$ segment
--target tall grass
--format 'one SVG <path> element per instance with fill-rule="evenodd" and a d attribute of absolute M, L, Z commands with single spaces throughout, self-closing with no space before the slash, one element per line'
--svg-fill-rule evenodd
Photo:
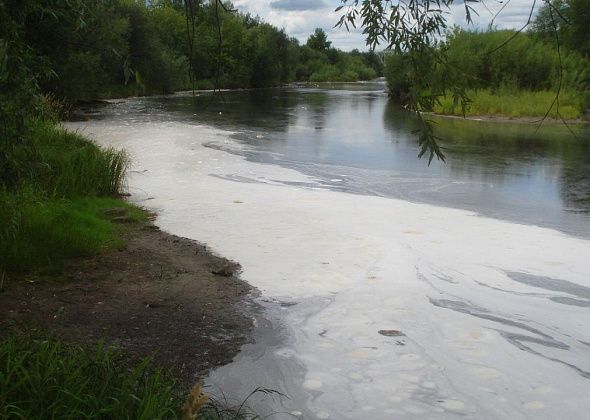
<path fill-rule="evenodd" d="M 75 133 L 69 132 L 57 126 L 51 120 L 34 119 L 27 122 L 27 127 L 21 139 L 4 141 L 0 155 L 0 173 L 4 174 L 0 180 L 0 186 L 14 191 L 26 186 L 36 189 L 38 193 L 48 198 L 56 197 L 63 198 L 86 196 L 117 195 L 124 186 L 125 174 L 129 162 L 126 153 L 109 148 L 101 148 L 87 139 Z"/>
<path fill-rule="evenodd" d="M 249 411 L 246 405 L 251 397 L 258 394 L 272 398 L 283 395 L 275 391 L 258 387 L 238 405 L 228 409 L 226 402 L 217 400 L 202 393 L 202 387 L 198 383 L 190 392 L 186 401 L 181 408 L 183 398 L 180 384 L 158 369 L 153 367 L 149 358 L 138 362 L 132 362 L 122 353 L 106 346 L 103 342 L 91 349 L 67 344 L 57 340 L 36 338 L 21 334 L 12 334 L 0 342 L 0 419 L 117 419 L 150 420 L 155 419 L 210 420 L 252 420 L 264 418 Z"/>
<path fill-rule="evenodd" d="M 39 159 L 34 177 L 28 181 L 51 197 L 101 196 L 118 194 L 123 187 L 125 176 L 129 161 L 125 153 L 111 148 L 101 148 L 78 134 L 70 132 L 46 122 L 36 122 L 32 135 L 38 151 Z"/>
<path fill-rule="evenodd" d="M 272 415 L 262 416 L 256 413 L 248 407 L 249 400 L 256 396 L 268 399 L 272 399 L 286 397 L 285 395 L 275 390 L 259 387 L 250 392 L 247 396 L 238 403 L 232 404 L 224 397 L 218 398 L 202 393 L 202 388 L 201 384 L 196 384 L 190 393 L 182 409 L 182 420 L 194 419 L 199 420 L 261 420 L 265 418 L 272 418 Z"/>
<path fill-rule="evenodd" d="M 69 346 L 57 341 L 32 339 L 28 337 L 11 336 L 0 343 L 0 418 L 17 418 L 110 419 L 159 419 L 178 418 L 179 399 L 175 391 L 175 383 L 158 371 L 151 370 L 147 359 L 130 367 L 122 355 L 101 345 L 92 350 Z"/>
<path fill-rule="evenodd" d="M 49 120 L 29 120 L 25 136 L 19 141 L 14 141 L 1 157 L 2 171 L 6 176 L 0 180 L 0 276 L 26 273 L 32 271 L 52 271 L 59 268 L 63 260 L 67 258 L 93 254 L 116 244 L 116 227 L 102 216 L 102 211 L 109 207 L 132 207 L 119 200 L 107 199 L 121 193 L 129 160 L 125 153 L 100 147 L 81 136 L 58 127 Z M 134 209 L 135 217 L 140 217 Z"/>
<path fill-rule="evenodd" d="M 553 118 L 576 119 L 583 117 L 584 105 L 582 96 L 576 92 L 568 91 L 561 92 L 559 99 L 559 115 L 557 106 L 552 106 L 557 93 L 553 91 L 533 91 L 501 89 L 494 93 L 488 89 L 468 91 L 468 96 L 471 101 L 466 110 L 466 116 L 501 116 L 517 118 L 522 117 L 544 117 L 549 110 L 548 117 Z M 452 97 L 444 97 L 439 104 L 435 105 L 434 112 L 450 115 L 462 115 L 461 108 L 454 105 Z"/>

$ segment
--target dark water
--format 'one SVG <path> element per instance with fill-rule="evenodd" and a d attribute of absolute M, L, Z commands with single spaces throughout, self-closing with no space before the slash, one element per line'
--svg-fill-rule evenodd
<path fill-rule="evenodd" d="M 525 124 L 467 121 L 459 119 L 438 119 L 438 133 L 444 140 L 440 143 L 445 147 L 446 163 L 417 158 L 418 148 L 414 120 L 388 100 L 381 83 L 345 84 L 312 88 L 291 88 L 203 94 L 194 99 L 189 95 L 141 99 L 136 103 L 119 105 L 133 108 L 138 115 L 201 122 L 234 131 L 237 140 L 250 146 L 245 154 L 248 159 L 292 167 L 321 179 L 335 189 L 356 193 L 378 195 L 471 210 L 487 216 L 557 229 L 581 237 L 590 237 L 590 128 L 578 125 L 573 127 L 575 137 L 563 124 Z"/>

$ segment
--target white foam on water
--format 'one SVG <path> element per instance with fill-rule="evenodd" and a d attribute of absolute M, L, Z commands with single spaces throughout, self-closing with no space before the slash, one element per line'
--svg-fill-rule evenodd
<path fill-rule="evenodd" d="M 293 170 L 249 161 L 210 145 L 239 148 L 229 138 L 228 133 L 211 128 L 174 122 L 129 124 L 110 120 L 68 124 L 104 144 L 128 149 L 134 162 L 129 184 L 133 200 L 158 212 L 157 224 L 169 232 L 205 242 L 217 252 L 242 264 L 242 278 L 260 290 L 269 316 L 283 339 L 243 354 L 211 375 L 208 383 L 220 386 L 226 394 L 237 399 L 260 385 L 283 392 L 292 398 L 276 403 L 273 409 L 305 418 L 359 419 L 424 418 L 587 419 L 590 401 L 590 242 L 548 229 L 485 218 L 470 212 L 379 197 L 365 196 L 327 190 L 317 181 Z"/>

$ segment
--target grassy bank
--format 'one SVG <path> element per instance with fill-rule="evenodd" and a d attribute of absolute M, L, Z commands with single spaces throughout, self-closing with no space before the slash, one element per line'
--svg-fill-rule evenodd
<path fill-rule="evenodd" d="M 555 101 L 556 93 L 551 91 L 531 91 L 503 89 L 496 92 L 486 89 L 468 91 L 468 96 L 471 100 L 466 111 L 466 116 L 500 116 L 513 118 L 530 117 L 544 117 L 549 110 L 548 117 L 557 119 L 562 118 L 570 120 L 582 118 L 584 114 L 584 101 L 582 96 L 574 92 L 568 91 L 562 92 L 559 97 L 559 113 Z M 433 108 L 436 113 L 447 115 L 463 115 L 460 107 L 455 105 L 451 97 L 445 97 Z"/>
<path fill-rule="evenodd" d="M 99 147 L 87 139 L 59 128 L 51 121 L 36 119 L 27 121 L 18 142 L 5 143 L 1 149 L 0 218 L 0 291 L 23 280 L 50 274 L 53 280 L 59 281 L 59 271 L 63 263 L 71 258 L 95 254 L 121 245 L 120 233 L 123 225 L 114 222 L 108 211 L 117 208 L 117 217 L 130 221 L 146 217 L 143 211 L 117 198 L 122 189 L 128 160 L 124 153 Z M 11 331 L 3 331 L 0 347 L 0 418 L 133 418 L 142 419 L 175 418 L 179 410 L 179 400 L 175 394 L 174 382 L 148 367 L 149 361 L 130 363 L 126 357 L 103 346 L 89 350 L 50 340 L 40 340 L 28 335 L 26 325 Z"/>
<path fill-rule="evenodd" d="M 136 222 L 147 218 L 146 212 L 118 198 L 123 190 L 128 160 L 123 152 L 101 147 L 79 135 L 63 130 L 50 120 L 32 119 L 26 121 L 18 139 L 0 145 L 0 291 L 11 303 L 23 299 L 26 303 L 14 310 L 3 307 L 0 332 L 0 418 L 118 418 L 141 419 L 248 419 L 257 417 L 246 412 L 243 403 L 234 409 L 226 408 L 224 402 L 205 397 L 197 385 L 185 399 L 186 379 L 171 378 L 171 368 L 165 374 L 147 359 L 131 351 L 127 353 L 113 349 L 114 339 L 97 345 L 85 344 L 90 337 L 111 337 L 106 329 L 93 335 L 81 332 L 82 339 L 72 338 L 66 343 L 46 336 L 45 329 L 59 335 L 59 330 L 25 319 L 31 303 L 42 308 L 44 318 L 63 318 L 69 299 L 76 299 L 70 291 L 83 287 L 83 300 L 69 307 L 75 317 L 92 319 L 102 315 L 82 303 L 90 299 L 91 304 L 106 297 L 111 305 L 107 311 L 114 311 L 115 294 L 91 294 L 99 285 L 89 284 L 90 276 L 80 280 L 85 285 L 62 288 L 65 277 L 73 281 L 64 269 L 79 257 L 91 256 L 124 246 L 123 237 L 127 238 Z M 55 309 L 47 301 L 43 307 L 37 292 L 53 285 L 57 286 L 48 294 L 61 302 Z M 144 303 L 134 303 L 135 316 L 146 310 Z M 137 277 L 144 279 L 152 273 L 138 271 Z M 123 293 L 126 306 L 132 300 Z M 141 261 L 131 260 L 135 268 Z M 115 320 L 125 324 L 124 316 Z M 151 313 L 148 324 L 156 319 Z M 65 322 L 65 328 L 76 328 Z M 68 301 L 61 301 L 65 292 Z"/>
<path fill-rule="evenodd" d="M 122 227 L 106 218 L 110 209 L 117 208 L 125 209 L 128 220 L 137 220 L 145 217 L 143 212 L 121 200 L 103 197 L 88 197 L 69 199 L 48 199 L 29 190 L 17 195 L 4 192 L 0 195 L 2 211 L 2 231 L 5 238 L 0 245 L 0 264 L 7 279 L 29 274 L 43 275 L 58 273 L 63 262 L 70 258 L 87 256 L 123 245 L 118 235 Z"/>
<path fill-rule="evenodd" d="M 4 284 L 7 279 L 16 279 L 28 274 L 42 274 L 58 270 L 63 261 L 68 258 L 88 255 L 118 245 L 117 234 L 118 226 L 106 219 L 104 211 L 115 206 L 127 209 L 130 218 L 142 218 L 142 212 L 115 197 L 121 192 L 128 161 L 124 153 L 110 149 L 102 149 L 83 137 L 63 130 L 50 121 L 35 120 L 27 122 L 29 126 L 20 142 L 15 144 L 3 151 L 4 157 L 2 164 L 3 179 L 0 185 L 0 277 Z"/>

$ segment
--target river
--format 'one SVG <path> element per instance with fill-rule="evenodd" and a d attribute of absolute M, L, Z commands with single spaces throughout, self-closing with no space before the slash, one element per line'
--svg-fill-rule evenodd
<path fill-rule="evenodd" d="M 213 392 L 221 390 L 231 401 L 240 401 L 258 386 L 281 392 L 284 397 L 255 394 L 248 402 L 254 410 L 280 418 L 384 419 L 461 418 L 585 418 L 590 402 L 590 131 L 574 125 L 575 136 L 563 125 L 471 122 L 437 118 L 437 129 L 445 148 L 446 162 L 417 160 L 418 149 L 413 120 L 389 101 L 380 83 L 327 85 L 198 95 L 196 99 L 189 94 L 116 101 L 97 111 L 89 121 L 68 124 L 104 144 L 128 149 L 134 163 L 129 182 L 133 200 L 158 212 L 157 224 L 169 232 L 207 242 L 215 251 L 242 264 L 242 277 L 260 290 L 256 342 L 246 346 L 234 362 L 213 372 L 206 382 Z"/>

